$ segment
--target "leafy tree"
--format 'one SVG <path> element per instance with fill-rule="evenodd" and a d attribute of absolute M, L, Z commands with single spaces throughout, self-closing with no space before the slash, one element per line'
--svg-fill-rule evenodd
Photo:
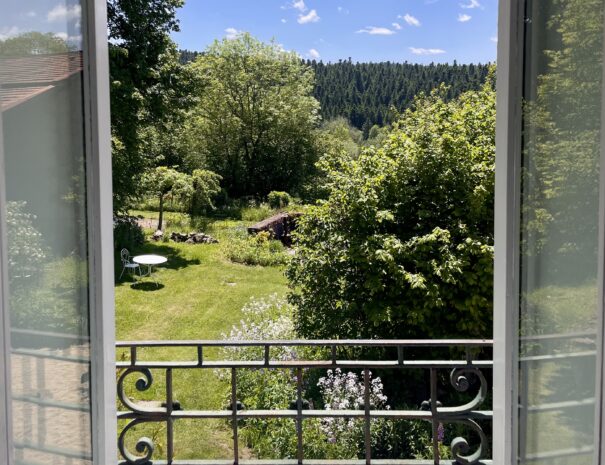
<path fill-rule="evenodd" d="M 535 263 L 549 271 L 541 276 L 541 285 L 580 283 L 597 276 L 596 257 L 598 247 L 598 215 L 589 216 L 585 212 L 597 212 L 599 208 L 599 173 L 601 156 L 602 120 L 602 95 L 603 3 L 598 0 L 557 0 L 549 7 L 558 12 L 547 25 L 548 37 L 558 37 L 549 43 L 540 62 L 540 73 L 536 87 L 527 93 L 524 114 L 526 125 L 525 165 L 523 171 L 523 207 L 524 225 L 522 245 L 525 259 L 529 268 Z M 578 34 L 578 31 L 591 31 L 591 34 Z"/>
<path fill-rule="evenodd" d="M 363 132 L 351 125 L 346 118 L 340 117 L 323 124 L 319 132 L 320 143 L 325 148 L 326 145 L 333 144 L 339 146 L 352 158 L 357 158 L 360 152 L 361 145 L 363 140 Z"/>
<path fill-rule="evenodd" d="M 419 97 L 412 108 L 404 113 L 382 148 L 369 147 L 355 160 L 345 156 L 326 157 L 322 160 L 329 195 L 327 200 L 310 208 L 299 221 L 295 254 L 287 272 L 291 285 L 290 300 L 297 305 L 297 331 L 310 338 L 353 337 L 487 337 L 491 332 L 492 310 L 493 212 L 495 141 L 495 93 L 490 82 L 478 92 L 463 93 L 458 99 L 447 101 L 447 87 L 441 87 L 430 95 Z"/>
<path fill-rule="evenodd" d="M 422 92 L 428 93 L 443 83 L 447 84 L 446 99 L 452 99 L 467 91 L 480 89 L 488 75 L 490 65 L 482 64 L 433 63 L 426 65 L 407 63 L 382 62 L 378 63 L 354 63 L 349 59 L 333 63 L 311 60 L 304 62 L 315 71 L 314 96 L 320 101 L 322 118 L 328 121 L 340 117 L 345 118 L 358 129 L 363 130 L 366 140 L 373 125 L 386 126 L 398 119 L 398 114 L 411 106 L 416 95 Z M 185 63 L 194 60 L 200 53 L 181 49 L 181 61 Z"/>
<path fill-rule="evenodd" d="M 108 0 L 109 47 L 111 82 L 114 200 L 114 209 L 123 211 L 131 200 L 140 194 L 140 184 L 137 179 L 147 168 L 166 158 L 170 164 L 180 156 L 179 138 L 175 136 L 187 110 L 193 102 L 191 88 L 193 84 L 192 76 L 179 62 L 179 54 L 169 34 L 179 30 L 175 11 L 183 5 L 183 0 Z"/>
<path fill-rule="evenodd" d="M 220 185 L 221 177 L 215 173 L 209 170 L 195 169 L 192 174 L 192 187 L 193 191 L 190 212 L 194 215 L 198 215 L 206 212 L 208 208 L 214 208 L 214 198 L 221 190 Z"/>
<path fill-rule="evenodd" d="M 224 186 L 231 196 L 252 195 L 263 197 L 272 190 L 293 191 L 313 168 L 316 157 L 313 135 L 318 120 L 319 104 L 313 97 L 313 72 L 295 53 L 285 51 L 276 43 L 265 44 L 245 33 L 236 38 L 214 43 L 191 65 L 200 82 L 199 103 L 192 115 L 192 125 L 195 132 L 196 151 L 205 166 L 222 175 Z"/>
<path fill-rule="evenodd" d="M 59 53 L 64 53 L 75 49 L 64 40 L 52 33 L 44 33 L 31 31 L 17 36 L 5 39 L 4 41 L 0 40 L 0 55 L 4 57 L 48 54 Z"/>
<path fill-rule="evenodd" d="M 156 196 L 159 200 L 159 211 L 158 230 L 162 230 L 164 201 L 169 197 L 176 198 L 182 201 L 187 200 L 192 197 L 193 191 L 192 178 L 188 175 L 171 168 L 161 166 L 146 172 L 143 178 L 142 187 L 151 195 Z"/>

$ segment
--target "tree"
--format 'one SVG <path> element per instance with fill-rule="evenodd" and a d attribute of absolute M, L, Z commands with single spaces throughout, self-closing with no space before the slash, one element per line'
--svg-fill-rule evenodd
<path fill-rule="evenodd" d="M 61 53 L 65 53 L 74 50 L 74 47 L 61 38 L 52 33 L 44 33 L 31 31 L 17 36 L 5 39 L 4 41 L 0 40 L 0 55 L 4 57 L 48 54 Z"/>
<path fill-rule="evenodd" d="M 319 105 L 313 96 L 313 71 L 303 64 L 297 54 L 285 51 L 275 42 L 265 44 L 246 34 L 241 34 L 236 38 L 214 43 L 191 65 L 200 83 L 199 102 L 191 116 L 198 154 L 205 166 L 221 175 L 226 189 L 231 196 L 252 195 L 261 197 L 273 190 L 293 191 L 313 169 L 316 158 L 313 136 L 318 120 Z"/>
<path fill-rule="evenodd" d="M 173 163 L 179 152 L 178 138 L 174 137 L 176 129 L 184 119 L 186 112 L 193 102 L 191 87 L 193 83 L 191 74 L 180 63 L 177 49 L 170 37 L 171 33 L 179 30 L 175 11 L 183 5 L 183 0 L 108 0 L 109 49 L 111 81 L 114 210 L 126 209 L 130 201 L 141 193 L 138 179 L 145 170 L 166 157 Z"/>
<path fill-rule="evenodd" d="M 197 169 L 192 172 L 192 186 L 193 192 L 191 202 L 190 213 L 193 215 L 197 215 L 205 213 L 209 208 L 214 209 L 214 197 L 221 191 L 220 184 L 221 179 L 220 175 L 208 170 Z"/>
<path fill-rule="evenodd" d="M 490 82 L 478 92 L 469 92 L 452 101 L 446 101 L 447 87 L 441 87 L 430 95 L 418 97 L 413 107 L 404 113 L 383 146 L 366 148 L 357 160 L 342 155 L 322 159 L 329 199 L 311 208 L 301 217 L 295 243 L 296 252 L 287 271 L 291 286 L 290 299 L 297 307 L 297 329 L 303 337 L 322 338 L 488 337 L 491 332 L 492 310 L 493 213 L 495 138 L 495 93 Z"/>
<path fill-rule="evenodd" d="M 158 198 L 159 202 L 159 211 L 158 230 L 162 230 L 163 222 L 164 201 L 169 197 L 175 198 L 181 201 L 185 201 L 192 197 L 193 191 L 192 178 L 188 175 L 171 168 L 161 166 L 146 172 L 143 178 L 142 187 L 150 194 Z"/>

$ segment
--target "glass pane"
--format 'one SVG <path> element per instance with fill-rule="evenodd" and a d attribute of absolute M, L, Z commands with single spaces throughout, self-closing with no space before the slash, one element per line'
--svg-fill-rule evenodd
<path fill-rule="evenodd" d="M 528 0 L 526 4 L 525 96 L 522 186 L 520 348 L 520 463 L 574 465 L 592 464 L 595 435 L 595 394 L 597 297 L 599 178 L 602 134 L 601 130 L 603 30 L 603 0 Z"/>
<path fill-rule="evenodd" d="M 3 205 L 7 217 L 9 302 L 11 337 L 10 359 L 14 455 L 17 464 L 63 465 L 89 464 L 91 455 L 88 273 L 83 98 L 82 6 L 79 1 L 0 0 L 0 98 L 5 164 L 7 206 Z"/>

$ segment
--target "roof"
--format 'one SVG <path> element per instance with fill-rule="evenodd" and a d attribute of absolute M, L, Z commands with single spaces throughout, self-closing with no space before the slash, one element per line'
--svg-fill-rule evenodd
<path fill-rule="evenodd" d="M 83 70 L 83 59 L 82 52 L 68 52 L 59 54 L 39 55 L 33 55 L 25 57 L 16 57 L 0 58 L 0 109 L 4 111 L 17 106 L 55 87 L 61 82 Z"/>

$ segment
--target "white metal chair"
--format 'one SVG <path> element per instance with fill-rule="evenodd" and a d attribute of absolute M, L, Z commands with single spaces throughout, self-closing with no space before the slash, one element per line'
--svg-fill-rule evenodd
<path fill-rule="evenodd" d="M 138 270 L 140 276 L 142 276 L 140 265 L 136 263 L 131 262 L 130 257 L 130 252 L 125 248 L 121 250 L 121 260 L 123 267 L 121 274 L 119 279 L 121 279 L 125 271 L 128 269 L 132 275 L 136 275 L 136 270 Z"/>

